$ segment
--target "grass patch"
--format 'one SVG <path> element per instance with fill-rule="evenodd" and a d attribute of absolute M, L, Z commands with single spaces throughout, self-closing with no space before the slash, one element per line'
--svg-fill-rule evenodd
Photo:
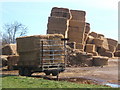
<path fill-rule="evenodd" d="M 109 88 L 109 87 L 98 85 L 83 84 L 71 83 L 72 82 L 62 81 L 57 81 L 47 80 L 39 78 L 28 77 L 18 76 L 6 76 L 8 77 L 3 77 L 2 80 L 2 88 Z"/>

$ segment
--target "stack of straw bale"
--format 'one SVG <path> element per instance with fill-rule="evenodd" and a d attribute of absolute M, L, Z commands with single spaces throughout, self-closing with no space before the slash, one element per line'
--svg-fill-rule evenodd
<path fill-rule="evenodd" d="M 5 55 L 0 55 L 0 67 L 8 66 L 7 65 L 8 61 L 7 57 L 9 56 Z"/>
<path fill-rule="evenodd" d="M 93 65 L 95 66 L 99 66 L 108 65 L 108 57 L 96 56 L 94 56 L 93 59 Z"/>
<path fill-rule="evenodd" d="M 17 38 L 17 50 L 19 54 L 20 58 L 19 56 L 19 60 L 18 64 L 21 65 L 30 65 L 34 66 L 35 65 L 39 65 L 41 62 L 41 51 L 42 47 L 41 44 L 43 43 L 40 41 L 44 39 L 43 44 L 46 45 L 52 45 L 50 46 L 44 46 L 43 49 L 46 50 L 63 50 L 63 46 L 51 46 L 54 45 L 59 45 L 59 44 L 63 45 L 63 43 L 61 43 L 62 41 L 60 43 L 61 38 L 63 38 L 63 35 L 57 34 L 50 34 L 46 35 L 41 35 L 29 36 Z M 48 52 L 43 52 L 43 55 L 45 55 L 44 58 L 46 59 L 50 59 L 51 57 L 46 55 L 47 54 L 52 54 L 54 53 L 50 51 L 46 51 Z M 63 61 L 63 56 L 59 56 L 57 57 L 61 59 L 61 62 L 59 59 L 59 64 L 60 62 L 63 63 L 64 59 Z M 56 54 L 64 54 L 64 50 L 63 52 L 54 52 Z M 44 63 L 51 63 L 51 61 L 49 60 L 45 60 Z M 56 42 L 48 41 L 46 40 L 53 40 L 55 41 L 56 39 Z M 58 63 L 57 59 L 55 62 Z"/>
<path fill-rule="evenodd" d="M 69 9 L 65 8 L 63 8 L 53 7 L 51 11 L 51 15 L 48 19 L 47 30 L 47 34 L 63 34 L 66 38 L 67 36 L 68 29 L 69 23 L 69 19 L 71 19 L 71 14 Z"/>
<path fill-rule="evenodd" d="M 6 45 L 2 47 L 2 55 L 17 55 L 16 46 L 16 44 L 6 44 Z"/>
<path fill-rule="evenodd" d="M 10 55 L 7 57 L 8 61 L 8 70 L 13 70 L 14 69 L 13 66 L 17 66 L 17 64 L 19 60 L 19 55 Z"/>
<path fill-rule="evenodd" d="M 95 46 L 94 44 L 86 44 L 85 49 L 86 52 L 94 54 L 92 55 L 94 56 L 98 56 L 98 52 L 97 54 Z"/>
<path fill-rule="evenodd" d="M 90 25 L 86 24 L 85 20 L 86 12 L 85 11 L 77 10 L 70 10 L 72 17 L 69 23 L 69 27 L 68 34 L 69 42 L 76 42 L 76 49 L 80 49 L 80 50 L 84 51 L 85 42 L 87 39 L 87 32 L 85 35 L 85 31 L 88 32 L 89 32 L 89 28 L 87 27 Z"/>

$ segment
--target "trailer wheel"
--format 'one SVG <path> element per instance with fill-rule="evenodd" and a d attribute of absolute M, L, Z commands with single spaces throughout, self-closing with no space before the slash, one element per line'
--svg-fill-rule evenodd
<path fill-rule="evenodd" d="M 8 70 L 14 70 L 13 66 L 8 66 Z"/>
<path fill-rule="evenodd" d="M 31 76 L 31 70 L 29 68 L 25 68 L 24 73 L 25 76 Z"/>
<path fill-rule="evenodd" d="M 52 73 L 53 76 L 58 76 L 59 72 L 59 70 L 53 70 Z"/>
<path fill-rule="evenodd" d="M 24 70 L 25 69 L 21 68 L 19 70 L 19 75 L 24 76 Z"/>
<path fill-rule="evenodd" d="M 47 70 L 46 70 L 43 72 L 47 75 L 50 75 L 51 73 L 51 71 Z"/>

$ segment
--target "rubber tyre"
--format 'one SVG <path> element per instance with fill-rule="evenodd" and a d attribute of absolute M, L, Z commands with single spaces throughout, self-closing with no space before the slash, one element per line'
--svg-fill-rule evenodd
<path fill-rule="evenodd" d="M 31 76 L 31 70 L 29 68 L 25 68 L 24 72 L 24 76 Z"/>
<path fill-rule="evenodd" d="M 21 68 L 19 70 L 19 75 L 24 76 L 24 70 L 25 69 Z"/>
<path fill-rule="evenodd" d="M 57 70 L 53 70 L 52 72 L 52 76 L 57 76 L 59 73 L 59 71 Z"/>
<path fill-rule="evenodd" d="M 13 66 L 8 66 L 8 69 L 9 71 L 14 70 Z"/>
<path fill-rule="evenodd" d="M 50 75 L 51 73 L 51 71 L 47 70 L 43 72 L 47 75 Z"/>

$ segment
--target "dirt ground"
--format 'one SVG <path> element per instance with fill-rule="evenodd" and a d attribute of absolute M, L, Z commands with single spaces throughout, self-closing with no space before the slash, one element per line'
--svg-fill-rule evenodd
<path fill-rule="evenodd" d="M 120 86 L 120 82 L 119 82 L 120 80 L 118 78 L 118 64 L 120 61 L 120 57 L 119 59 L 117 58 L 112 58 L 114 59 L 109 59 L 109 64 L 105 66 L 101 67 L 67 67 L 65 71 L 59 74 L 59 79 L 62 80 L 66 80 L 68 81 L 82 83 L 80 82 L 88 83 L 88 84 L 92 82 L 93 83 L 97 83 L 101 84 L 108 83 L 119 84 Z M 17 70 L 15 71 L 9 71 L 3 70 L 2 74 L 3 76 L 6 75 L 18 75 L 18 71 Z M 44 73 L 35 73 L 31 75 L 34 77 L 46 77 Z M 52 76 L 48 76 L 48 77 L 53 78 Z"/>
<path fill-rule="evenodd" d="M 74 68 L 70 67 L 72 68 L 67 68 L 65 72 L 60 74 L 60 76 L 61 78 L 66 77 L 76 77 L 80 78 L 81 76 L 81 78 L 93 80 L 100 83 L 107 83 L 107 82 L 116 84 L 120 84 L 119 80 L 120 81 L 118 77 L 118 62 L 120 59 L 114 58 L 115 59 L 111 59 L 110 58 L 109 63 L 107 66 L 99 67 L 78 67 Z"/>

